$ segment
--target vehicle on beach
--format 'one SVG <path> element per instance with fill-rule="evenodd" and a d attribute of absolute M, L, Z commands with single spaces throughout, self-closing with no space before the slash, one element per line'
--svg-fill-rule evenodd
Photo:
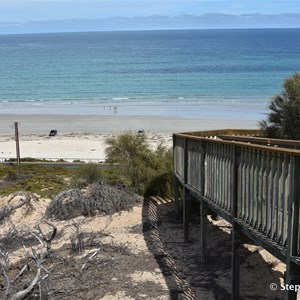
<path fill-rule="evenodd" d="M 50 129 L 49 136 L 56 136 L 57 134 L 57 130 L 52 129 L 51 131 Z"/>

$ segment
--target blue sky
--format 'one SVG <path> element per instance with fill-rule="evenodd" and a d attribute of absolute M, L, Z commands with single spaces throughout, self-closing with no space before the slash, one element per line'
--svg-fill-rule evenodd
<path fill-rule="evenodd" d="M 273 28 L 277 23 L 280 28 L 282 19 L 283 27 L 299 27 L 296 14 L 300 14 L 300 0 L 91 0 L 4 0 L 0 0 L 0 32 L 7 30 L 11 30 L 11 22 L 20 29 L 20 23 L 28 23 L 36 21 L 36 28 L 42 21 L 44 25 L 49 21 L 53 23 L 53 21 L 76 20 L 80 20 L 81 23 L 89 20 L 110 20 L 115 17 L 122 17 L 128 19 L 139 17 L 138 27 L 143 25 L 142 19 L 145 17 L 145 21 L 151 28 L 149 18 L 154 18 L 158 16 L 170 17 L 181 16 L 181 22 L 184 17 L 187 22 L 189 15 L 196 16 L 205 16 L 212 13 L 222 16 L 223 14 L 228 15 L 238 16 L 242 15 L 243 20 L 248 17 L 244 15 L 251 15 L 251 19 L 240 27 L 247 27 L 256 26 L 256 13 L 259 20 L 265 18 L 263 27 L 267 27 L 267 23 L 273 18 L 269 15 L 275 15 L 274 24 Z M 239 22 L 235 17 L 235 21 L 229 22 L 230 26 L 239 26 Z M 205 27 L 205 18 L 199 22 L 199 27 Z M 172 27 L 176 27 L 176 23 L 179 19 L 173 19 Z M 226 25 L 225 20 L 217 26 L 221 27 Z M 183 26 L 178 22 L 178 27 Z M 119 22 L 118 18 L 113 21 Z M 193 24 L 198 24 L 195 20 Z M 284 14 L 282 17 L 278 16 Z"/>

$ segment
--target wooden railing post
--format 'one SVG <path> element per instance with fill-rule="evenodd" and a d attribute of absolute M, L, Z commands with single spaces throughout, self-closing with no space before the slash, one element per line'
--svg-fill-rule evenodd
<path fill-rule="evenodd" d="M 201 180 L 200 191 L 201 195 L 200 202 L 200 262 L 204 264 L 207 260 L 207 247 L 206 240 L 207 242 L 206 235 L 207 237 L 206 222 L 206 214 L 204 206 L 205 205 L 203 199 L 205 188 L 205 166 L 206 146 L 206 142 L 202 140 L 201 147 L 201 163 L 200 168 Z"/>
<path fill-rule="evenodd" d="M 239 161 L 241 153 L 240 147 L 235 146 L 233 154 L 233 160 L 232 187 L 231 185 L 232 191 L 231 207 L 232 211 L 232 232 L 231 230 L 232 238 L 232 287 L 231 300 L 239 300 L 240 274 L 240 230 L 239 226 L 235 220 L 238 216 L 238 173 Z"/>
<path fill-rule="evenodd" d="M 188 139 L 184 137 L 184 185 L 185 183 L 183 194 L 183 220 L 184 238 L 184 242 L 188 242 L 189 236 L 189 229 L 190 209 L 190 193 L 186 186 L 188 182 Z"/>
<path fill-rule="evenodd" d="M 293 156 L 291 159 L 291 171 L 290 194 L 288 206 L 288 217 L 287 240 L 287 251 L 286 262 L 285 285 L 295 285 L 300 283 L 300 267 L 292 260 L 293 256 L 297 256 L 298 246 L 299 220 L 299 213 L 300 191 L 300 157 Z M 297 300 L 297 293 L 290 288 L 285 291 L 285 300 Z"/>

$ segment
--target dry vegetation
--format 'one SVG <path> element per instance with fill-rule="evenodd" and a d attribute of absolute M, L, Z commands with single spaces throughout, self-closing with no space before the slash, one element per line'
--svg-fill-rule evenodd
<path fill-rule="evenodd" d="M 208 229 L 210 233 L 209 244 L 209 262 L 203 266 L 199 262 L 199 220 L 195 214 L 192 221 L 189 243 L 182 243 L 183 237 L 182 222 L 172 215 L 172 203 L 164 201 L 157 204 L 152 201 L 145 201 L 140 205 L 132 198 L 132 210 L 110 215 L 95 212 L 95 216 L 90 217 L 81 215 L 65 220 L 59 220 L 55 218 L 45 219 L 45 213 L 51 202 L 28 193 L 23 193 L 2 199 L 1 211 L 7 212 L 2 220 L 0 236 L 0 262 L 1 266 L 0 287 L 0 299 L 13 299 L 22 293 L 26 293 L 26 297 L 18 299 L 100 299 L 109 300 L 155 299 L 159 300 L 176 299 L 200 299 L 219 300 L 230 299 L 230 256 L 231 250 L 230 225 L 223 221 L 208 222 Z M 281 291 L 273 292 L 268 288 L 268 284 L 282 280 L 282 264 L 260 248 L 247 242 L 241 250 L 241 274 L 242 282 L 241 299 L 282 299 Z"/>
<path fill-rule="evenodd" d="M 104 231 L 112 221 L 114 215 L 125 210 L 132 210 L 134 206 L 140 204 L 141 197 L 126 191 L 125 187 L 115 187 L 101 183 L 96 183 L 82 190 L 71 190 L 61 193 L 52 201 L 46 201 L 27 192 L 18 192 L 4 199 L 0 208 L 1 223 L 0 242 L 1 274 L 0 284 L 1 288 L 0 297 L 6 299 L 95 299 L 93 293 L 106 295 L 107 290 L 99 291 L 99 281 L 102 285 L 112 276 L 117 276 L 119 261 L 126 261 L 128 271 L 132 266 L 132 255 L 130 247 L 125 243 L 116 241 Z M 143 257 L 137 259 L 141 265 Z M 93 216 L 96 218 L 87 218 Z"/>

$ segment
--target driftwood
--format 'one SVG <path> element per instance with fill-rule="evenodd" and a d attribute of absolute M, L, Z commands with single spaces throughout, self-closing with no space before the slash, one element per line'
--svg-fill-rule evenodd
<path fill-rule="evenodd" d="M 41 287 L 40 282 L 44 281 L 49 276 L 49 272 L 43 267 L 43 263 L 47 257 L 52 251 L 51 244 L 56 235 L 57 231 L 56 226 L 48 221 L 44 221 L 52 228 L 52 232 L 48 238 L 39 225 L 37 227 L 37 233 L 31 232 L 32 235 L 39 241 L 39 245 L 38 249 L 31 248 L 31 252 L 30 255 L 26 247 L 23 244 L 25 256 L 31 259 L 35 263 L 36 267 L 36 272 L 34 277 L 29 285 L 24 289 L 15 293 L 10 299 L 15 300 L 23 299 L 27 295 L 34 289 L 36 285 L 39 285 L 40 293 L 41 295 Z M 25 265 L 13 280 L 10 280 L 6 272 L 9 270 L 9 252 L 0 250 L 0 254 L 2 257 L 2 262 L 1 267 L 2 273 L 6 281 L 5 297 L 8 297 L 10 289 L 11 284 L 15 282 L 27 269 L 30 269 L 29 262 Z M 42 277 L 42 269 L 47 274 Z"/>

